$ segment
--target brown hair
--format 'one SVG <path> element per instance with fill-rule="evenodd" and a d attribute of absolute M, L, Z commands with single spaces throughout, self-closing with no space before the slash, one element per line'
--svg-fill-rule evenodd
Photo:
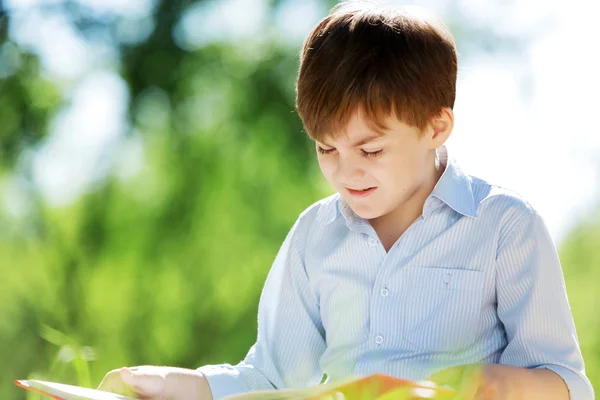
<path fill-rule="evenodd" d="M 375 3 L 344 1 L 334 7 L 328 15 L 316 25 L 305 40 L 300 57 L 300 65 L 296 88 L 296 106 L 309 136 L 316 140 L 329 136 L 336 136 L 344 129 L 353 113 L 360 110 L 374 130 L 380 132 L 386 128 L 383 122 L 387 116 L 394 115 L 403 122 L 421 129 L 425 128 L 432 117 L 438 114 L 442 107 L 454 107 L 457 69 L 457 56 L 454 40 L 449 30 L 437 19 L 422 13 L 419 9 L 386 7 Z"/>

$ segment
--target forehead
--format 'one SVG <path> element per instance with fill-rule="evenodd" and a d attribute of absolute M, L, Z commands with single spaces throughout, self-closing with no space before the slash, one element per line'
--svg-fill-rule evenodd
<path fill-rule="evenodd" d="M 394 142 L 405 145 L 422 139 L 423 135 L 423 131 L 416 127 L 408 124 L 400 120 L 394 116 L 389 116 L 382 119 L 374 120 L 369 120 L 359 115 L 353 115 L 343 129 L 339 129 L 333 134 L 324 135 L 320 138 L 314 139 L 318 142 L 333 147 L 357 147 L 370 142 L 378 142 L 384 139 L 386 143 Z"/>
<path fill-rule="evenodd" d="M 332 131 L 325 134 L 316 141 L 325 142 L 351 142 L 362 141 L 367 139 L 374 140 L 386 136 L 389 132 L 389 125 L 384 118 L 370 118 L 358 111 L 349 115 L 345 124 L 339 124 L 337 128 Z"/>

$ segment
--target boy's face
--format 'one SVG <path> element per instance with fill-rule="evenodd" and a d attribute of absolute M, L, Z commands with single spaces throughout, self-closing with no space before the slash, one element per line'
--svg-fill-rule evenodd
<path fill-rule="evenodd" d="M 421 136 L 419 130 L 392 117 L 384 121 L 389 129 L 385 134 L 379 134 L 371 129 L 358 112 L 353 115 L 348 124 L 346 134 L 341 134 L 336 139 L 328 138 L 316 143 L 319 165 L 325 177 L 334 189 L 338 191 L 356 214 L 365 219 L 375 219 L 390 213 L 405 204 L 432 175 L 435 153 L 432 141 L 427 139 L 427 134 Z"/>

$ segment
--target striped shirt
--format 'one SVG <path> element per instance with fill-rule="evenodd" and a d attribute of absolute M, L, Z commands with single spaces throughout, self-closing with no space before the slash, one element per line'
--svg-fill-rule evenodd
<path fill-rule="evenodd" d="M 422 213 L 387 253 L 369 222 L 357 216 L 338 194 L 315 203 L 301 214 L 282 245 L 267 278 L 259 303 L 257 340 L 240 364 L 207 365 L 198 369 L 207 377 L 214 399 L 258 389 L 301 387 L 320 383 L 324 372 L 332 380 L 376 373 L 417 380 L 425 379 L 436 371 L 458 365 L 482 362 L 504 364 L 529 368 L 547 368 L 561 375 L 569 388 L 571 399 L 582 400 L 594 399 L 593 390 L 586 376 L 557 252 L 543 220 L 532 206 L 515 193 L 467 174 L 448 155 L 446 147 L 440 147 L 437 157 L 447 167 L 424 204 Z"/>

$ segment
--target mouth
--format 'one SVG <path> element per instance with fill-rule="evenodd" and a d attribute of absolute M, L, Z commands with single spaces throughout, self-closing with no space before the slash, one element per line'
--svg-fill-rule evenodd
<path fill-rule="evenodd" d="M 377 188 L 378 187 L 369 187 L 371 188 L 361 189 L 354 189 L 346 188 L 346 189 L 351 196 L 356 197 L 365 197 L 369 195 L 374 192 Z"/>

